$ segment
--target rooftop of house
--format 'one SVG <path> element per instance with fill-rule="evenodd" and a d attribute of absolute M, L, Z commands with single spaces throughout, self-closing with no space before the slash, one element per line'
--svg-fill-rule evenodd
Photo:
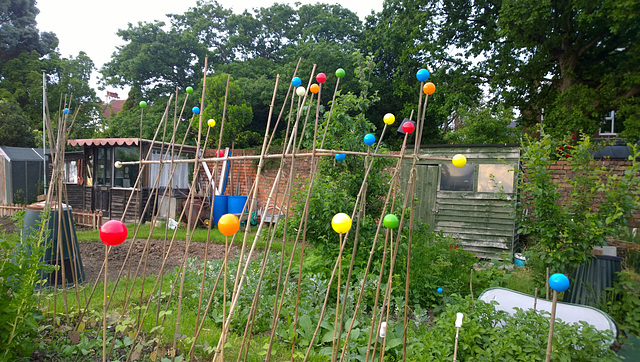
<path fill-rule="evenodd" d="M 111 115 L 113 114 L 117 114 L 121 111 L 123 106 L 125 102 L 125 100 L 115 99 L 113 99 L 104 105 L 102 113 L 105 117 L 106 119 L 110 119 Z"/>

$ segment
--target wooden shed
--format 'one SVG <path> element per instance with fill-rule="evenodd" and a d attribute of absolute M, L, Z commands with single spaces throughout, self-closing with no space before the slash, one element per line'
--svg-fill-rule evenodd
<path fill-rule="evenodd" d="M 157 192 L 161 196 L 166 188 L 170 189 L 167 202 L 175 206 L 182 200 L 186 199 L 189 187 L 189 179 L 193 164 L 177 163 L 172 178 L 170 167 L 162 167 L 158 164 L 152 164 L 142 169 L 142 183 L 134 188 L 140 169 L 139 165 L 126 165 L 122 167 L 116 167 L 116 162 L 135 161 L 145 157 L 151 147 L 150 160 L 163 160 L 168 163 L 171 159 L 190 159 L 194 157 L 195 146 L 183 146 L 180 153 L 180 146 L 160 142 L 134 138 L 106 138 L 104 139 L 76 139 L 67 141 L 69 146 L 81 146 L 84 150 L 80 153 L 68 153 L 69 157 L 65 157 L 64 178 L 70 205 L 76 208 L 102 212 L 105 218 L 122 218 L 128 200 L 131 199 L 131 204 L 126 210 L 125 221 L 129 222 L 149 219 L 151 214 L 159 212 L 164 208 L 166 213 L 167 205 L 155 205 L 155 210 L 143 210 L 147 200 Z M 172 152 L 167 151 L 171 148 Z"/>
<path fill-rule="evenodd" d="M 415 198 L 419 200 L 413 219 L 429 224 L 435 230 L 460 240 L 465 250 L 472 252 L 482 258 L 505 258 L 505 253 L 512 256 L 518 236 L 516 218 L 513 202 L 517 196 L 515 168 L 519 167 L 520 159 L 520 150 L 518 145 L 449 145 L 423 146 L 420 151 L 420 156 L 443 157 L 450 158 L 457 154 L 463 154 L 467 159 L 467 165 L 458 169 L 449 161 L 419 160 L 416 170 L 416 181 Z M 402 170 L 403 185 L 407 182 L 412 161 L 408 158 L 403 165 Z"/>

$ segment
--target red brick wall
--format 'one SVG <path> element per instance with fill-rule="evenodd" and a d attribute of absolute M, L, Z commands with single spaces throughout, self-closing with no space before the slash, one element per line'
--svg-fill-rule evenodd
<path fill-rule="evenodd" d="M 225 195 L 238 195 L 247 196 L 250 189 L 255 181 L 258 159 L 248 159 L 246 160 L 232 160 L 229 170 Z M 264 209 L 265 206 L 279 169 L 280 159 L 265 159 L 265 166 L 261 174 L 257 195 L 258 199 L 257 204 L 258 209 Z M 273 198 L 270 205 L 275 205 L 284 211 L 288 211 L 289 207 L 283 207 L 282 204 L 284 200 L 285 190 L 289 177 L 291 162 L 291 158 L 286 158 L 284 163 L 277 189 L 274 191 Z M 296 158 L 295 165 L 295 171 L 293 177 L 293 193 L 305 186 L 310 173 L 310 157 Z M 220 175 L 222 168 L 222 162 L 207 162 L 210 172 L 215 168 L 215 175 Z M 233 150 L 233 156 L 255 155 L 255 150 Z M 216 150 L 206 150 L 204 154 L 206 158 L 215 157 Z M 200 174 L 201 185 L 206 185 L 207 178 L 203 169 Z M 240 192 L 236 194 L 236 190 L 239 183 Z"/>
<path fill-rule="evenodd" d="M 246 196 L 255 178 L 255 172 L 256 168 L 253 164 L 254 160 L 248 159 L 246 160 L 231 160 L 225 192 L 226 195 L 237 195 Z M 207 162 L 210 171 L 216 175 L 215 177 L 216 181 L 222 170 L 223 162 Z M 237 149 L 233 151 L 232 156 L 245 156 L 255 154 L 254 150 L 249 150 Z M 204 154 L 204 158 L 215 158 L 217 150 L 207 149 Z M 200 174 L 202 181 L 206 181 L 206 176 L 203 169 Z M 238 183 L 240 185 L 239 189 L 239 193 L 236 193 Z"/>
<path fill-rule="evenodd" d="M 553 171 L 553 181 L 559 184 L 561 194 L 563 199 L 568 199 L 570 193 L 571 185 L 566 181 L 573 177 L 573 172 L 567 161 L 558 161 L 550 167 Z M 604 166 L 614 174 L 623 175 L 627 167 L 631 166 L 631 161 L 625 160 L 605 160 L 601 161 L 597 161 L 597 164 Z M 635 228 L 640 227 L 640 210 L 636 210 L 633 214 L 632 218 L 629 223 L 630 227 Z M 595 200 L 594 204 L 597 204 L 598 200 Z M 636 177 L 640 177 L 639 173 Z"/>
<path fill-rule="evenodd" d="M 240 195 L 247 195 L 249 190 L 255 181 L 258 159 L 232 160 L 225 195 L 235 194 L 236 184 L 240 184 Z M 278 171 L 280 163 L 279 159 L 268 159 L 262 172 L 258 192 L 258 209 L 264 208 Z M 308 188 L 307 182 L 310 172 L 310 157 L 305 157 L 296 158 L 292 193 Z M 573 175 L 567 161 L 558 161 L 550 168 L 554 170 L 553 180 L 560 185 L 563 197 L 568 197 L 570 190 L 570 185 L 567 181 Z M 282 206 L 286 186 L 288 181 L 291 162 L 291 158 L 286 158 L 278 187 L 274 193 L 271 205 L 275 204 L 285 212 L 291 209 Z M 604 165 L 618 175 L 622 175 L 627 167 L 631 164 L 631 161 L 606 160 L 608 161 L 598 161 L 599 165 Z M 630 227 L 640 227 L 640 211 L 636 211 L 630 221 Z M 255 155 L 255 150 L 234 150 L 234 156 Z M 216 174 L 219 174 L 222 166 L 222 162 L 209 162 L 208 165 L 210 170 L 217 166 Z M 205 150 L 205 157 L 215 157 L 216 150 Z M 201 175 L 202 185 L 206 180 L 206 176 L 202 170 Z"/>

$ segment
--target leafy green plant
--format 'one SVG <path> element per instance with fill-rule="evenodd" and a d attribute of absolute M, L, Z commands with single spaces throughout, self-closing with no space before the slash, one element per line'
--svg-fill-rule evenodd
<path fill-rule="evenodd" d="M 463 295 L 469 294 L 470 271 L 477 259 L 473 254 L 466 251 L 462 248 L 457 240 L 429 230 L 424 226 L 414 232 L 414 241 L 412 247 L 412 258 L 409 290 L 410 288 L 410 303 L 419 304 L 424 307 L 431 307 L 442 303 L 443 294 L 455 293 Z M 406 272 L 406 262 L 398 265 L 400 282 L 403 286 L 400 290 L 404 292 L 404 283 Z M 438 288 L 442 288 L 443 293 L 438 293 Z"/>
<path fill-rule="evenodd" d="M 42 313 L 37 307 L 37 298 L 34 289 L 38 284 L 41 272 L 48 273 L 54 269 L 41 262 L 46 249 L 47 231 L 41 225 L 36 233 L 23 236 L 22 242 L 7 241 L 4 236 L 4 232 L 0 232 L 0 345 L 4 346 L 0 356 L 0 360 L 11 360 L 19 357 L 29 356 L 34 347 L 32 342 L 38 331 L 38 321 L 42 319 Z M 44 211 L 41 220 L 46 220 L 48 212 Z"/>
<path fill-rule="evenodd" d="M 594 246 L 601 246 L 606 242 L 605 237 L 616 233 L 621 227 L 625 227 L 632 211 L 640 205 L 639 199 L 635 196 L 634 191 L 640 184 L 640 179 L 634 176 L 640 171 L 640 162 L 636 161 L 640 154 L 638 147 L 630 144 L 631 152 L 629 158 L 631 162 L 622 175 L 618 175 L 594 160 L 591 152 L 595 146 L 587 135 L 571 136 L 566 141 L 558 141 L 542 131 L 540 138 L 535 140 L 527 134 L 524 139 L 522 159 L 524 174 L 520 179 L 520 188 L 522 193 L 519 217 L 522 227 L 519 232 L 527 235 L 529 243 L 526 255 L 530 265 L 541 275 L 548 266 L 555 272 L 569 273 L 577 266 L 587 261 Z M 563 190 L 561 185 L 554 179 L 554 164 L 559 160 L 564 160 L 570 173 L 563 182 L 569 187 Z"/>
<path fill-rule="evenodd" d="M 640 275 L 630 271 L 624 271 L 619 274 L 619 280 L 615 283 L 613 287 L 607 288 L 608 295 L 606 302 L 603 308 L 618 324 L 620 329 L 629 331 L 636 336 L 640 336 Z"/>
<path fill-rule="evenodd" d="M 463 325 L 460 330 L 457 358 L 462 361 L 493 361 L 497 360 L 518 361 L 543 361 L 545 357 L 549 324 L 549 313 L 531 310 L 519 310 L 513 315 L 495 309 L 494 305 L 480 301 L 473 301 L 470 297 L 464 298 L 457 295 L 452 295 L 447 298 L 443 312 L 435 318 L 433 326 L 429 328 L 423 326 L 415 331 L 410 337 L 412 341 L 408 347 L 408 360 L 433 361 L 447 361 L 452 359 L 456 330 L 454 323 L 458 312 L 464 313 Z M 619 360 L 613 351 L 609 349 L 608 341 L 612 338 L 611 333 L 602 332 L 585 323 L 569 325 L 556 319 L 552 356 L 552 360 L 565 361 L 584 361 L 588 360 L 609 361 Z"/>

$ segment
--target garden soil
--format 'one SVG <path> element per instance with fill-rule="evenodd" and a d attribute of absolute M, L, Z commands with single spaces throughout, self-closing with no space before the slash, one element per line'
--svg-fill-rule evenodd
<path fill-rule="evenodd" d="M 101 242 L 88 242 L 80 241 L 79 246 L 86 282 L 94 282 L 99 275 L 104 261 L 105 247 Z M 149 251 L 146 260 L 146 275 L 158 276 L 166 253 L 162 251 L 168 249 L 170 241 L 151 239 L 149 243 Z M 112 248 L 109 254 L 108 277 L 110 281 L 115 281 L 124 263 L 133 239 L 128 239 L 120 245 Z M 131 250 L 131 255 L 123 271 L 122 278 L 126 278 L 129 268 L 131 263 L 130 271 L 132 278 L 140 264 L 138 276 L 142 276 L 145 259 L 142 258 L 146 239 L 136 239 L 135 244 Z M 185 253 L 185 240 L 175 240 L 164 267 L 164 272 L 170 272 L 182 263 Z M 206 243 L 200 242 L 191 242 L 187 257 L 204 260 Z M 207 255 L 207 260 L 224 259 L 224 244 L 209 243 Z M 0 217 L 0 230 L 4 230 L 8 234 L 16 232 L 17 228 L 14 221 L 7 217 Z M 229 257 L 235 257 L 239 252 L 239 246 L 232 245 L 230 250 Z"/>
<path fill-rule="evenodd" d="M 105 247 L 101 242 L 79 242 L 80 253 L 84 268 L 85 277 L 87 281 L 94 282 L 101 270 L 104 261 Z M 160 271 L 166 252 L 162 251 L 168 249 L 170 241 L 151 239 L 149 245 L 148 259 L 146 257 L 147 269 L 146 275 L 152 275 L 157 276 Z M 128 239 L 120 245 L 113 247 L 109 253 L 108 272 L 108 280 L 115 281 L 125 261 L 128 251 L 131 246 L 132 239 Z M 129 264 L 131 264 L 130 271 L 132 278 L 140 264 L 138 276 L 142 275 L 145 260 L 143 255 L 146 239 L 137 239 L 131 250 L 131 256 L 123 270 L 121 278 L 125 278 L 129 270 Z M 185 251 L 185 240 L 175 240 L 164 267 L 164 272 L 172 271 L 183 262 Z M 189 246 L 188 258 L 194 257 L 204 261 L 206 243 L 200 242 L 191 242 Z M 207 255 L 207 260 L 223 259 L 225 246 L 220 244 L 209 243 Z M 230 250 L 229 257 L 235 257 L 239 251 L 239 247 L 233 245 Z"/>
<path fill-rule="evenodd" d="M 10 234 L 16 231 L 17 231 L 17 226 L 15 222 L 8 217 L 0 217 L 0 231 L 4 231 L 6 234 Z"/>

